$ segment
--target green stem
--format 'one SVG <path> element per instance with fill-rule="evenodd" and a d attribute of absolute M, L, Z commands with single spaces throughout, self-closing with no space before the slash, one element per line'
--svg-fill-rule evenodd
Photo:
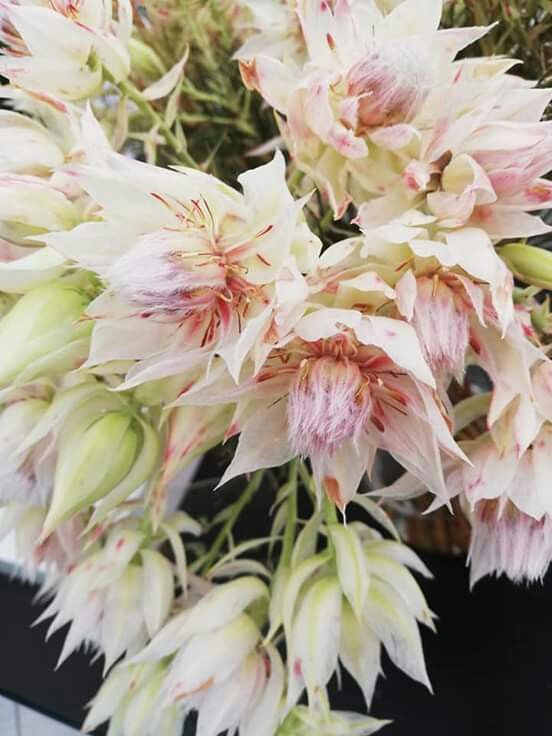
<path fill-rule="evenodd" d="M 295 538 L 295 534 L 297 522 L 297 480 L 299 463 L 299 459 L 295 459 L 290 463 L 289 472 L 289 481 L 290 489 L 287 501 L 287 517 L 280 560 L 280 565 L 288 565 L 291 560 Z"/>
<path fill-rule="evenodd" d="M 288 187 L 291 192 L 294 193 L 294 190 L 297 190 L 305 174 L 299 169 L 295 168 L 292 173 L 288 181 Z"/>
<path fill-rule="evenodd" d="M 162 118 L 154 109 L 148 100 L 146 100 L 138 89 L 129 80 L 124 80 L 118 84 L 119 88 L 123 94 L 133 101 L 141 112 L 149 117 L 163 135 L 167 143 L 174 151 L 178 156 L 182 163 L 193 168 L 198 168 L 198 165 L 171 130 L 169 126 L 164 122 Z"/>
<path fill-rule="evenodd" d="M 241 495 L 233 505 L 232 510 L 227 520 L 215 539 L 202 564 L 202 572 L 205 573 L 213 564 L 226 541 L 236 522 L 245 506 L 249 503 L 253 496 L 260 486 L 263 476 L 264 471 L 259 469 L 253 476 Z"/>

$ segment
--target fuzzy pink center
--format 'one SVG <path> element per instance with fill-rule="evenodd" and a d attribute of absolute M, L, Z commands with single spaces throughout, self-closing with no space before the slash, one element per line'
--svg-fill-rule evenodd
<path fill-rule="evenodd" d="M 361 129 L 410 121 L 419 109 L 425 98 L 427 88 L 417 60 L 409 60 L 408 55 L 390 46 L 385 52 L 381 49 L 374 49 L 350 70 L 348 76 L 348 94 L 359 98 L 358 117 Z"/>
<path fill-rule="evenodd" d="M 472 535 L 469 554 L 472 585 L 483 576 L 490 574 L 500 575 L 504 574 L 515 582 L 541 580 L 546 572 L 552 560 L 552 522 L 548 516 L 538 520 L 520 511 L 509 501 L 503 510 L 497 500 L 479 502 L 476 506 L 472 521 Z"/>
<path fill-rule="evenodd" d="M 301 455 L 331 455 L 346 439 L 353 439 L 360 434 L 369 418 L 372 410 L 371 396 L 360 370 L 356 364 L 346 359 L 339 360 L 331 356 L 322 356 L 310 362 L 306 361 L 297 373 L 289 395 L 288 412 L 290 438 L 296 452 Z"/>
<path fill-rule="evenodd" d="M 427 361 L 435 372 L 455 373 L 461 371 L 464 364 L 465 353 L 469 343 L 469 311 L 462 299 L 445 283 L 440 279 L 432 279 L 428 277 L 422 277 L 417 280 L 417 297 L 414 309 L 413 322 Z"/>

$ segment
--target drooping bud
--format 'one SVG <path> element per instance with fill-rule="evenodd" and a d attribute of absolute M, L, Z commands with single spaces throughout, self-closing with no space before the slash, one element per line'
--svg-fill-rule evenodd
<path fill-rule="evenodd" d="M 27 382 L 36 377 L 62 373 L 78 367 L 88 354 L 88 339 L 94 324 L 90 321 L 79 322 L 90 299 L 85 292 L 67 283 L 60 281 L 28 291 L 0 321 L 0 353 L 2 357 L 0 368 L 0 385 L 5 385 L 16 378 L 19 383 Z"/>
<path fill-rule="evenodd" d="M 502 259 L 510 269 L 516 278 L 527 284 L 529 284 L 546 289 L 552 289 L 552 253 L 545 249 L 520 243 L 511 243 L 502 247 L 499 252 Z"/>

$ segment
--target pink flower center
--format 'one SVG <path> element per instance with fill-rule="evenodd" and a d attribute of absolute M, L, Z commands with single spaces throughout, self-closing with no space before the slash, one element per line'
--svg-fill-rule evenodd
<path fill-rule="evenodd" d="M 419 60 L 409 58 L 409 54 L 397 46 L 384 49 L 374 49 L 361 61 L 351 68 L 348 75 L 348 95 L 359 98 L 358 115 L 361 130 L 378 126 L 409 122 L 418 111 L 425 99 L 428 87 L 424 72 L 420 67 Z"/>
<path fill-rule="evenodd" d="M 358 439 L 370 423 L 380 432 L 385 432 L 387 410 L 404 414 L 408 399 L 400 387 L 401 375 L 399 370 L 391 360 L 380 351 L 355 344 L 346 334 L 332 339 L 303 344 L 301 353 L 307 356 L 294 366 L 288 361 L 276 372 L 291 373 L 293 377 L 288 398 L 288 422 L 290 439 L 296 453 L 305 456 L 321 455 L 330 456 L 346 441 Z"/>
<path fill-rule="evenodd" d="M 332 454 L 345 440 L 359 436 L 371 413 L 372 407 L 370 392 L 357 365 L 346 360 L 339 361 L 330 356 L 325 356 L 310 362 L 306 359 L 297 373 L 289 395 L 288 411 L 290 436 L 296 452 L 301 455 Z"/>
<path fill-rule="evenodd" d="M 552 521 L 547 515 L 538 520 L 522 512 L 512 503 L 508 501 L 503 509 L 498 500 L 477 502 L 472 521 L 472 535 L 469 554 L 469 559 L 471 566 L 471 585 L 487 574 L 505 575 L 515 582 L 541 580 L 552 561 Z"/>
<path fill-rule="evenodd" d="M 469 343 L 469 309 L 465 301 L 456 289 L 451 288 L 444 280 L 437 276 L 433 278 L 427 277 L 417 278 L 417 297 L 414 309 L 413 323 L 419 338 L 426 359 L 435 372 L 455 373 L 463 369 L 465 353 Z"/>

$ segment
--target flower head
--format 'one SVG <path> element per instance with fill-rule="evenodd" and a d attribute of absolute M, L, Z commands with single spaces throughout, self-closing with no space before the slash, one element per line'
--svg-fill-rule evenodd
<path fill-rule="evenodd" d="M 277 338 L 279 320 L 290 314 L 305 292 L 303 273 L 312 270 L 321 244 L 309 231 L 300 213 L 304 202 L 295 202 L 285 184 L 285 159 L 278 153 L 271 163 L 239 176 L 243 194 L 202 173 L 188 169 L 176 173 L 106 154 L 104 167 L 82 167 L 76 170 L 79 180 L 98 205 L 103 220 L 44 238 L 50 245 L 82 265 L 97 271 L 108 283 L 108 290 L 91 308 L 90 313 L 99 318 L 98 341 L 102 345 L 101 356 L 96 356 L 94 339 L 89 364 L 129 358 L 142 359 L 150 380 L 176 374 L 218 352 L 237 378 L 244 360 L 251 353 L 266 350 L 263 343 Z M 131 355 L 123 348 L 131 334 L 136 336 Z M 104 249 L 107 242 L 118 242 L 117 248 Z M 134 384 L 140 369 L 140 364 L 133 371 Z M 122 343 L 121 330 L 128 336 Z"/>
<path fill-rule="evenodd" d="M 0 36 L 8 51 L 0 60 L 0 72 L 13 83 L 28 90 L 50 94 L 69 100 L 81 100 L 97 91 L 102 82 L 102 65 L 117 82 L 126 77 L 131 66 L 126 46 L 130 34 L 132 19 L 130 5 L 124 0 L 118 3 L 119 20 L 113 20 L 111 2 L 91 0 L 57 0 L 48 7 L 37 1 L 23 4 L 7 0 L 0 7 L 1 27 Z"/>

